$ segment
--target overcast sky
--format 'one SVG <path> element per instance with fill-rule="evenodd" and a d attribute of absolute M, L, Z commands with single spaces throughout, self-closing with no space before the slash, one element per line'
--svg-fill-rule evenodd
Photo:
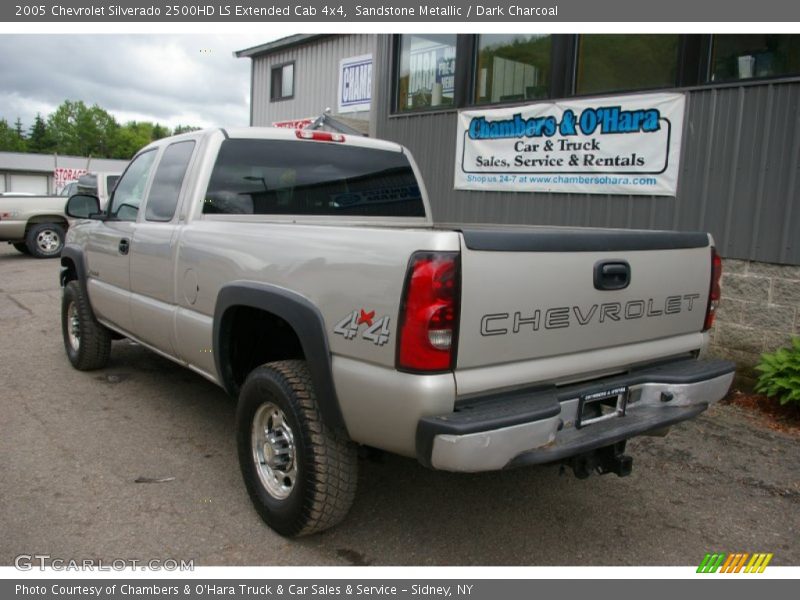
<path fill-rule="evenodd" d="M 180 124 L 200 127 L 249 125 L 250 58 L 233 58 L 233 51 L 255 46 L 279 37 L 273 34 L 257 35 L 131 35 L 110 34 L 52 35 L 46 34 L 0 36 L 0 116 L 12 125 L 18 116 L 27 132 L 37 112 L 45 116 L 53 111 L 65 100 L 82 100 L 88 105 L 97 104 L 111 113 L 121 123 L 133 120 L 149 120 L 171 127 Z"/>

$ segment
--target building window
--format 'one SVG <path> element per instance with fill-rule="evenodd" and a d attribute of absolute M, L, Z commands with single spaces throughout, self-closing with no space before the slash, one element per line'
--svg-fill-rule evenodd
<path fill-rule="evenodd" d="M 294 63 L 290 63 L 271 68 L 271 100 L 279 100 L 291 98 L 294 94 Z"/>
<path fill-rule="evenodd" d="M 400 35 L 400 50 L 397 85 L 397 107 L 399 111 L 404 111 L 427 108 L 448 107 L 454 105 L 455 82 L 456 34 L 425 34 L 421 35 Z"/>
<path fill-rule="evenodd" d="M 552 46 L 550 35 L 529 35 L 500 34 L 496 35 L 482 35 L 478 37 L 474 98 L 476 104 L 522 101 L 549 97 L 549 90 Z"/>
<path fill-rule="evenodd" d="M 575 93 L 582 94 L 675 87 L 677 81 L 679 36 L 655 34 L 649 35 L 607 35 L 581 35 L 579 39 Z"/>
<path fill-rule="evenodd" d="M 800 73 L 800 35 L 756 34 L 752 35 L 714 35 L 712 39 L 711 81 L 720 82 L 740 80 L 758 77 L 770 77 Z"/>

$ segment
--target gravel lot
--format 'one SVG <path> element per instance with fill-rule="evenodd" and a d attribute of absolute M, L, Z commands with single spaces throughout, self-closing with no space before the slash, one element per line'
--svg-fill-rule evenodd
<path fill-rule="evenodd" d="M 61 343 L 58 260 L 32 260 L 6 245 L 0 247 L 0 497 L 0 564 L 10 565 L 17 554 L 45 554 L 66 559 L 168 558 L 190 560 L 199 565 L 697 565 L 707 551 L 774 552 L 774 565 L 800 565 L 800 479 L 798 438 L 765 428 L 764 422 L 733 406 L 718 406 L 694 421 L 677 426 L 666 438 L 641 438 L 628 445 L 635 465 L 631 477 L 597 476 L 581 481 L 550 466 L 479 475 L 459 475 L 429 471 L 412 460 L 382 454 L 361 459 L 358 497 L 347 520 L 331 532 L 290 542 L 266 528 L 252 509 L 240 477 L 235 453 L 233 401 L 208 381 L 128 341 L 115 342 L 109 368 L 86 374 L 70 368 Z M 175 477 L 165 483 L 134 483 L 138 477 Z"/>

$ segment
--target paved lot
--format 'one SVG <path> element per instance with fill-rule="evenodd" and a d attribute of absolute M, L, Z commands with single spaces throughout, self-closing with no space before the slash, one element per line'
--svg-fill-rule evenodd
<path fill-rule="evenodd" d="M 233 402 L 211 383 L 127 341 L 115 342 L 109 368 L 86 374 L 71 369 L 64 354 L 60 331 L 60 290 L 57 285 L 58 261 L 26 258 L 3 244 L 0 255 L 0 564 L 9 565 L 17 554 L 47 554 L 66 559 L 162 558 L 193 559 L 197 565 L 576 565 L 697 564 L 707 551 L 775 552 L 774 564 L 800 565 L 800 470 L 797 438 L 774 432 L 735 407 L 719 406 L 697 420 L 677 427 L 665 438 L 641 438 L 628 446 L 634 458 L 634 475 L 621 479 L 611 475 L 580 481 L 552 466 L 481 475 L 458 475 L 428 471 L 411 460 L 386 455 L 361 460 L 358 498 L 346 522 L 330 532 L 296 541 L 285 540 L 264 526 L 252 509 L 240 478 L 235 454 Z M 175 477 L 166 483 L 134 483 L 140 477 Z"/>

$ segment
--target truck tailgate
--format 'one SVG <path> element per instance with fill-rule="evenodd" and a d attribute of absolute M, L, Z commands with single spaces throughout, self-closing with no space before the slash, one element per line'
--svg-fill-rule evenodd
<path fill-rule="evenodd" d="M 631 352 L 612 352 L 614 348 L 642 345 L 646 342 L 690 334 L 694 349 L 700 348 L 709 290 L 711 266 L 710 240 L 708 234 L 698 233 L 532 227 L 519 228 L 500 227 L 458 228 L 463 236 L 462 259 L 462 298 L 456 374 L 457 383 L 467 370 L 506 364 L 521 363 L 574 355 L 573 375 L 630 366 Z M 675 353 L 675 344 L 662 344 L 663 350 L 651 350 L 644 354 Z M 636 354 L 637 362 L 658 357 Z"/>

